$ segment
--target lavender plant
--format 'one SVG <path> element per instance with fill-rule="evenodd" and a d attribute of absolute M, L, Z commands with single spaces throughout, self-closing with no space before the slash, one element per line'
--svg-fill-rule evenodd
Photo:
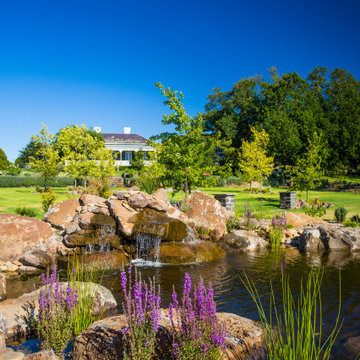
<path fill-rule="evenodd" d="M 221 358 L 225 345 L 224 345 L 226 333 L 224 324 L 219 321 L 216 316 L 216 306 L 213 298 L 214 294 L 211 284 L 206 288 L 201 277 L 197 288 L 192 289 L 190 274 L 185 273 L 185 278 L 183 294 L 180 305 L 174 288 L 172 296 L 173 301 L 169 306 L 169 314 L 172 326 L 173 346 L 173 352 L 176 359 L 183 360 L 189 360 L 208 359 L 213 360 Z"/>
<path fill-rule="evenodd" d="M 69 282 L 66 289 L 60 286 L 58 278 L 56 274 L 56 264 L 54 264 L 50 275 L 49 267 L 46 274 L 41 274 L 42 284 L 46 287 L 40 293 L 39 300 L 39 311 L 36 325 L 41 344 L 42 349 L 54 350 L 59 357 L 63 357 L 63 353 L 73 334 L 73 315 L 78 295 L 77 290 L 73 289 Z"/>
<path fill-rule="evenodd" d="M 280 246 L 283 235 L 283 231 L 286 229 L 287 225 L 287 221 L 284 212 L 278 220 L 275 216 L 272 219 L 272 224 L 271 228 L 269 232 L 270 240 L 271 247 L 274 249 L 278 249 Z"/>
<path fill-rule="evenodd" d="M 251 222 L 252 217 L 253 213 L 252 208 L 247 209 L 246 203 L 244 203 L 244 208 L 245 214 L 244 212 L 245 222 L 245 227 L 247 228 L 251 228 L 252 223 Z"/>
<path fill-rule="evenodd" d="M 158 331 L 160 316 L 160 288 L 155 286 L 155 280 L 149 280 L 149 285 L 141 279 L 141 274 L 135 270 L 134 275 L 134 282 L 132 278 L 132 268 L 131 264 L 127 272 L 123 269 L 121 272 L 121 284 L 125 299 L 123 306 L 124 315 L 126 316 L 128 325 L 123 331 L 125 339 L 126 348 L 124 352 L 124 360 L 147 360 L 152 358 L 155 352 L 156 335 Z"/>

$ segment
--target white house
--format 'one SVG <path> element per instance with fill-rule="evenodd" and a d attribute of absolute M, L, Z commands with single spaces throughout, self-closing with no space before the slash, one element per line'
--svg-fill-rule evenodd
<path fill-rule="evenodd" d="M 113 152 L 112 153 L 115 162 L 115 166 L 130 166 L 130 161 L 132 158 L 134 153 L 140 151 L 144 151 L 144 156 L 145 164 L 149 162 L 146 160 L 148 151 L 153 151 L 152 147 L 147 145 L 147 139 L 137 134 L 131 134 L 131 127 L 124 127 L 124 131 L 122 134 L 116 133 L 102 133 L 104 139 L 105 147 Z M 101 133 L 101 128 L 102 127 L 94 127 L 94 131 Z"/>

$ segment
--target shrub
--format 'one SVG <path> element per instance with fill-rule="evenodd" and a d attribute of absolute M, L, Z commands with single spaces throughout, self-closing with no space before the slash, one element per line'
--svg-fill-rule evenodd
<path fill-rule="evenodd" d="M 42 283 L 46 288 L 40 292 L 39 301 L 39 313 L 36 322 L 37 329 L 39 338 L 41 342 L 41 348 L 45 350 L 54 350 L 57 355 L 61 357 L 67 345 L 72 337 L 73 331 L 73 314 L 75 309 L 77 298 L 77 291 L 68 284 L 66 290 L 60 287 L 59 280 L 56 274 L 56 266 L 55 262 L 50 276 L 48 267 L 46 277 L 45 274 L 41 274 Z"/>
<path fill-rule="evenodd" d="M 352 223 L 353 222 L 360 223 L 360 215 L 357 214 L 353 216 L 351 218 Z"/>
<path fill-rule="evenodd" d="M 123 331 L 126 338 L 127 345 L 124 354 L 124 359 L 129 360 L 147 360 L 152 358 L 155 351 L 155 342 L 159 324 L 160 314 L 160 289 L 156 287 L 154 279 L 148 286 L 146 282 L 141 280 L 141 274 L 135 270 L 135 278 L 132 280 L 132 267 L 130 266 L 127 272 L 123 269 L 121 272 L 121 284 L 125 299 L 123 306 L 124 314 L 127 320 L 127 326 Z"/>
<path fill-rule="evenodd" d="M 341 223 L 345 221 L 347 213 L 347 210 L 343 207 L 341 207 L 335 210 L 335 217 L 336 221 Z"/>
<path fill-rule="evenodd" d="M 113 185 L 112 181 L 108 180 L 107 178 L 99 179 L 98 179 L 93 178 L 89 179 L 89 186 L 88 191 L 93 194 L 103 198 L 107 198 L 111 195 L 112 185 Z"/>
<path fill-rule="evenodd" d="M 26 176 L 0 176 L 0 188 L 26 187 L 39 186 L 44 187 L 44 177 Z M 47 181 L 49 187 L 65 187 L 73 184 L 73 180 L 68 177 L 50 177 Z"/>
<path fill-rule="evenodd" d="M 136 184 L 139 188 L 140 190 L 145 192 L 149 194 L 151 194 L 159 188 L 161 187 L 161 183 L 159 179 L 157 178 L 151 178 L 144 176 L 140 176 L 136 178 Z"/>
<path fill-rule="evenodd" d="M 173 291 L 173 301 L 169 306 L 169 315 L 172 327 L 173 345 L 173 352 L 176 358 L 180 360 L 205 359 L 215 360 L 220 359 L 224 349 L 224 343 L 226 335 L 224 324 L 219 321 L 216 316 L 216 307 L 213 297 L 214 293 L 210 284 L 207 290 L 201 277 L 198 286 L 192 290 L 190 275 L 186 273 L 181 304 L 179 303 L 175 289 Z"/>
<path fill-rule="evenodd" d="M 344 226 L 347 227 L 355 228 L 359 227 L 359 223 L 354 221 L 349 220 L 345 220 L 343 223 Z"/>
<path fill-rule="evenodd" d="M 275 298 L 274 290 L 271 283 L 270 304 L 270 314 L 267 316 L 263 307 L 261 299 L 254 284 L 252 284 L 245 273 L 245 278 L 241 280 L 255 303 L 259 314 L 264 334 L 265 345 L 267 352 L 267 359 L 280 360 L 286 359 L 293 360 L 299 359 L 324 360 L 329 360 L 332 347 L 340 330 L 339 321 L 341 306 L 341 278 L 339 275 L 339 301 L 338 314 L 332 331 L 328 337 L 324 340 L 322 330 L 322 313 L 321 286 L 323 275 L 323 268 L 319 268 L 310 270 L 305 284 L 301 281 L 300 297 L 295 299 L 290 287 L 288 276 L 282 274 L 282 303 L 280 306 Z M 282 316 L 279 310 L 282 309 Z"/>
<path fill-rule="evenodd" d="M 56 193 L 51 189 L 50 188 L 47 192 L 43 192 L 41 195 L 42 199 L 42 206 L 45 212 L 46 211 L 47 211 L 49 207 L 50 207 L 54 204 L 57 197 Z"/>
<path fill-rule="evenodd" d="M 31 217 L 36 217 L 38 214 L 39 213 L 37 209 L 35 208 L 22 207 L 18 206 L 15 210 L 15 213 L 22 216 Z"/>
<path fill-rule="evenodd" d="M 312 204 L 311 206 L 305 206 L 304 209 L 305 214 L 310 215 L 308 216 L 317 217 L 315 216 L 321 217 L 325 215 L 326 213 L 326 207 L 325 207 L 321 205 Z"/>

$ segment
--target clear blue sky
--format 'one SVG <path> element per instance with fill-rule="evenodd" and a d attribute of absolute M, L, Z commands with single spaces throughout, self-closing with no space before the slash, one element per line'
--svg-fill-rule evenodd
<path fill-rule="evenodd" d="M 295 71 L 306 76 L 316 65 L 348 69 L 358 80 L 360 76 L 359 18 L 360 0 L 251 1 L 247 0 L 227 1 L 180 1 L 90 0 L 34 1 L 2 0 L 0 5 L 0 146 L 13 162 L 19 150 L 27 144 L 31 135 L 39 131 L 43 121 L 54 134 L 60 128 L 69 124 L 84 124 L 88 126 L 101 126 L 104 132 L 122 132 L 123 126 L 130 126 L 132 131 L 147 137 L 167 130 L 161 123 L 162 115 L 168 111 L 162 103 L 163 99 L 154 83 L 160 80 L 164 85 L 183 91 L 188 112 L 192 114 L 203 110 L 207 96 L 215 86 L 228 91 L 240 78 L 266 73 L 266 69 L 276 66 L 281 73 Z"/>

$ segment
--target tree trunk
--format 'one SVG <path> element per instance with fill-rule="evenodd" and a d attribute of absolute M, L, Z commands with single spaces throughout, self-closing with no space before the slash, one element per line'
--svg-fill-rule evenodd
<path fill-rule="evenodd" d="M 309 190 L 306 190 L 306 201 L 308 204 L 309 200 Z"/>
<path fill-rule="evenodd" d="M 76 189 L 77 186 L 77 180 L 75 176 L 74 185 Z"/>

